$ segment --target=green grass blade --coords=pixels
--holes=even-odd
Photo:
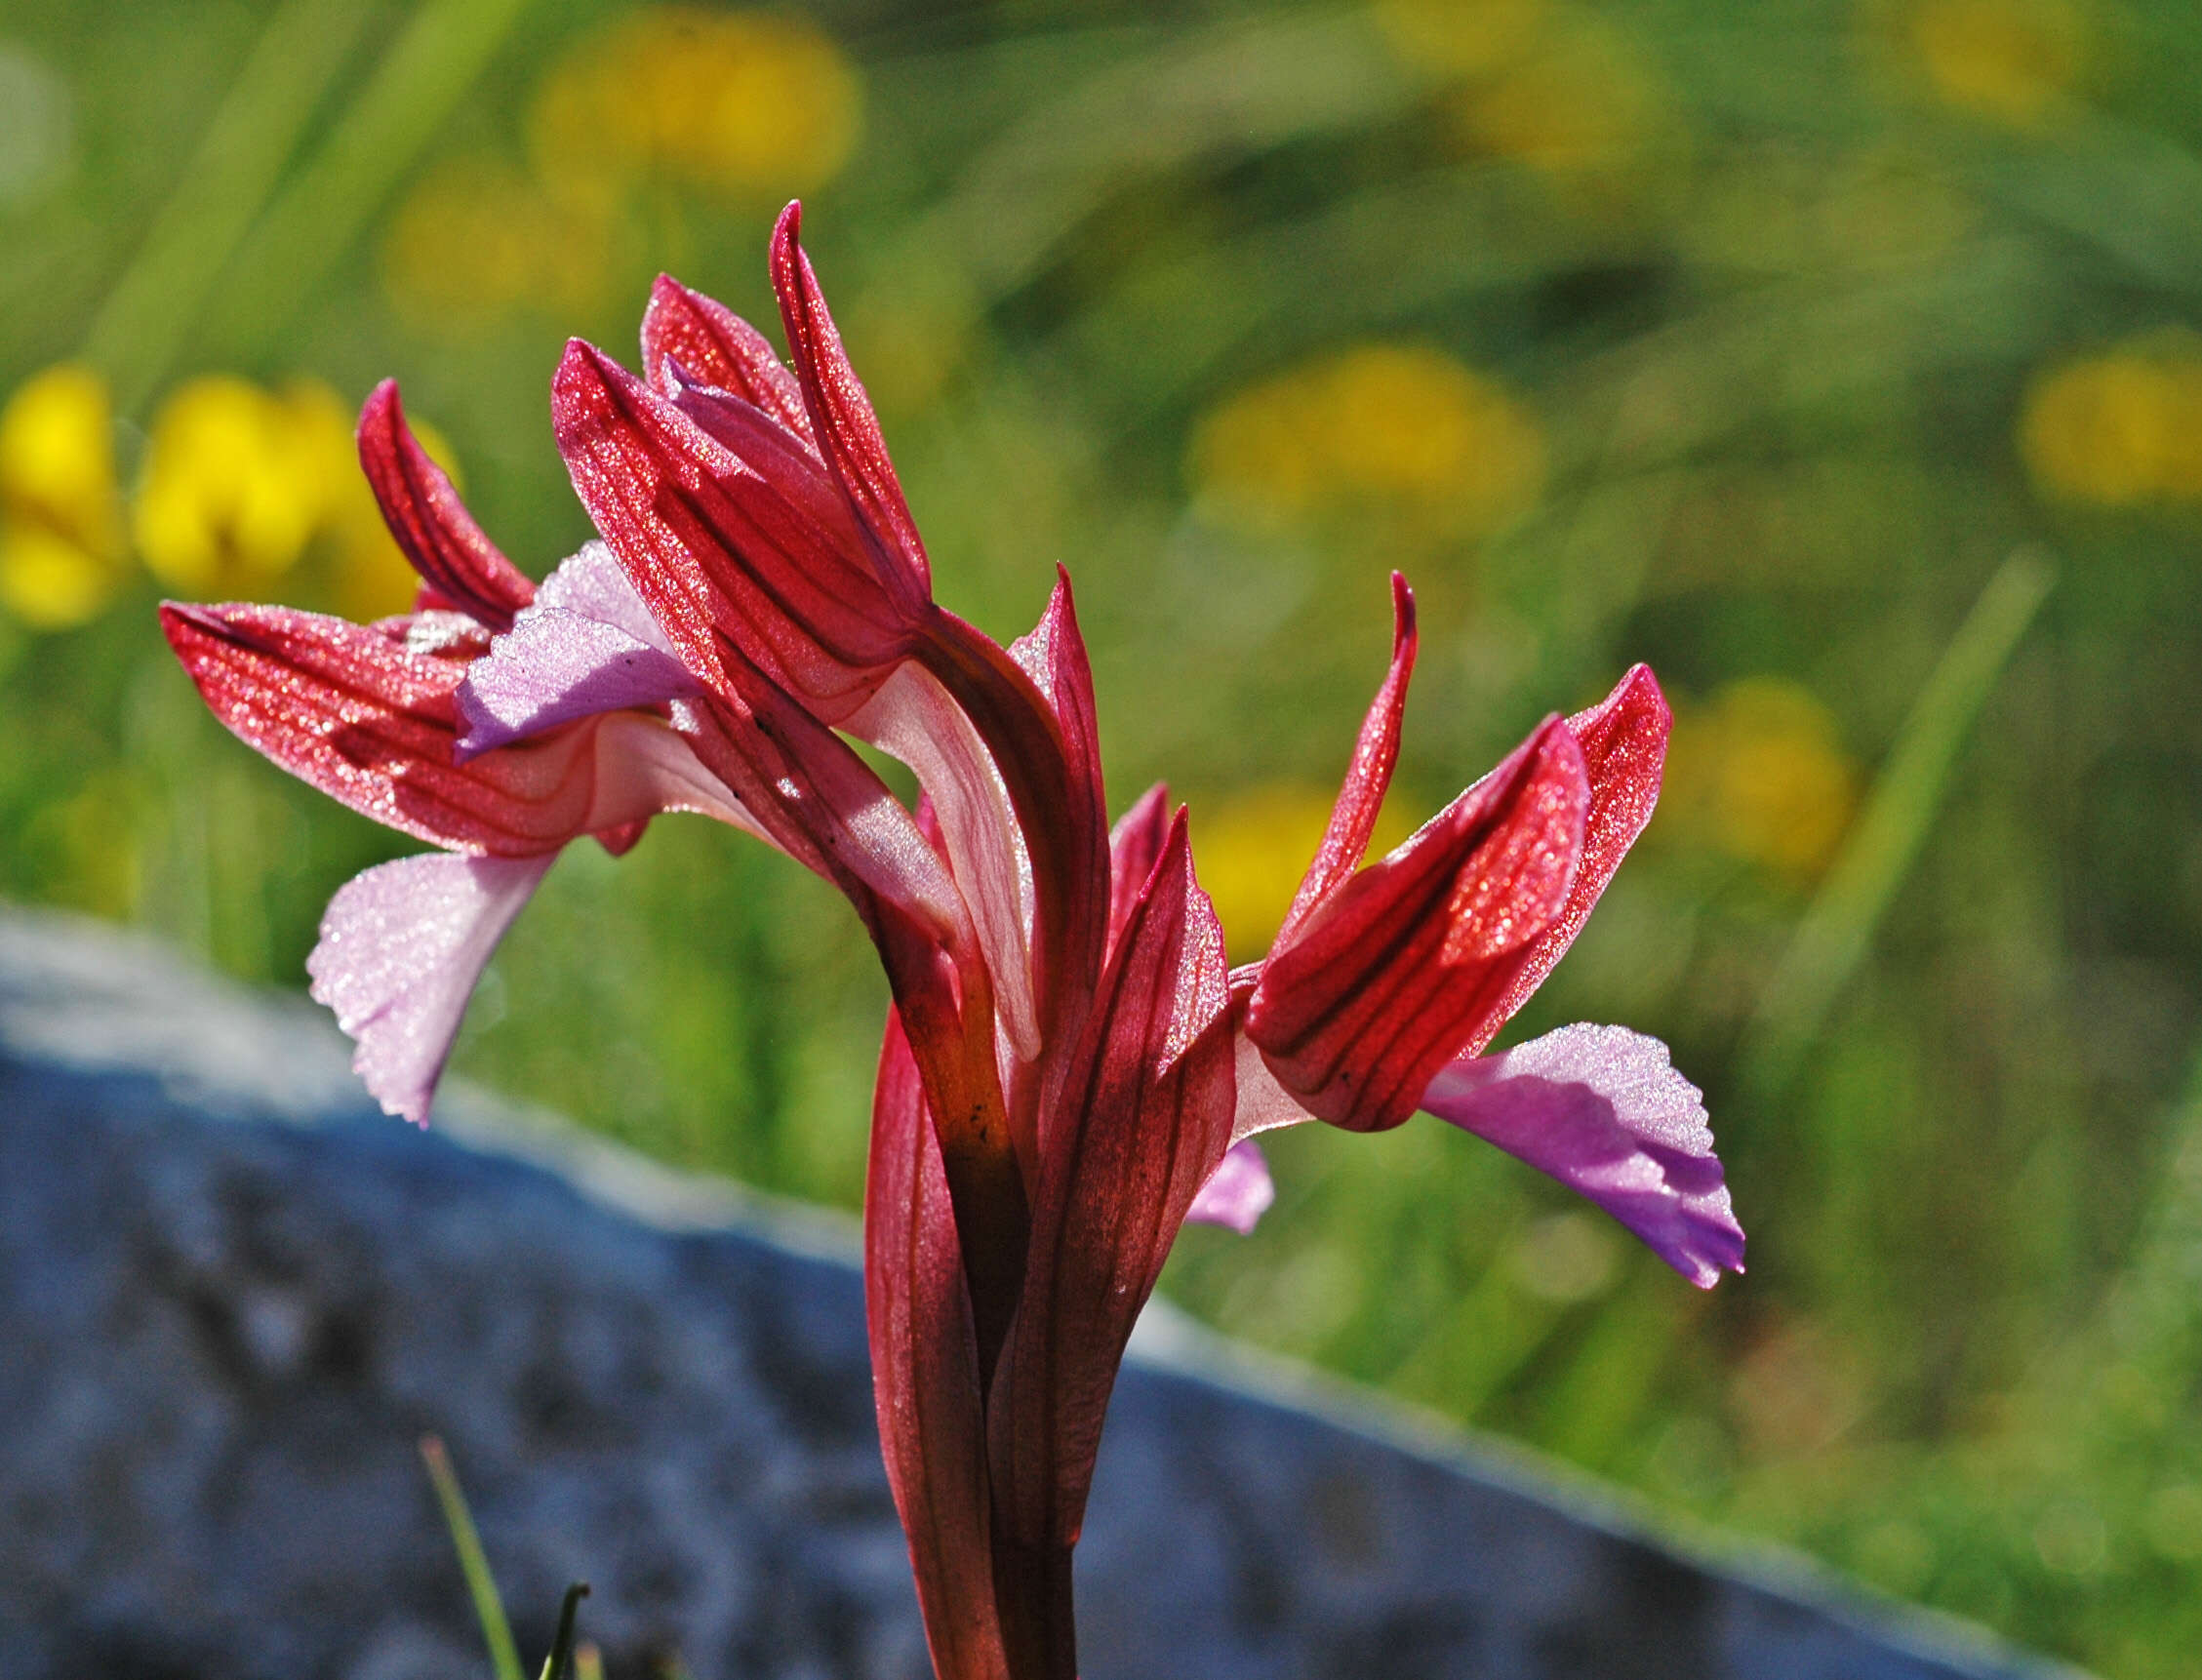
[[[2023,549],[2011,556],[1991,579],[1917,698],[1856,823],[1800,923],[1745,1035],[1741,1063],[1745,1089],[1764,1099],[1784,1089],[1832,1005],[1861,963],[1878,925],[1912,866],[1941,806],[1956,757],[2000,675],[2054,581],[2054,568],[2042,554]]]
[[[442,1441],[430,1434],[421,1438],[420,1449],[454,1543],[491,1657],[496,1680],[525,1680],[517,1649],[476,1529]],[[575,1593],[570,1591],[561,1635],[569,1633]]]
[[[287,322],[300,300],[350,252],[363,227],[417,161],[515,25],[529,0],[424,0],[358,95],[251,234],[235,266],[237,284],[226,292],[210,338],[229,357],[248,357]]]
[[[575,1643],[578,1606],[581,1599],[588,1595],[590,1588],[587,1582],[573,1582],[565,1592],[553,1646],[546,1659],[540,1680],[575,1680],[576,1648]]]
[[[134,259],[107,296],[84,338],[83,356],[109,376],[119,410],[137,411],[165,378],[209,292],[274,189],[303,128],[345,62],[371,9],[359,0],[286,0],[263,30]]]

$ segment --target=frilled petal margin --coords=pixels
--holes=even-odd
[[[1250,1234],[1276,1198],[1274,1185],[1260,1147],[1249,1139],[1232,1145],[1194,1199],[1185,1217],[1188,1222],[1202,1222],[1225,1226],[1242,1235]]]
[[[592,541],[560,566],[544,582],[534,604],[517,613],[509,631],[495,638],[487,656],[472,662],[456,698],[466,729],[454,750],[460,762],[580,718],[628,707],[650,706],[701,692],[606,545]]]
[[[556,853],[507,859],[435,852],[372,867],[339,890],[322,921],[319,941],[307,960],[312,996],[336,1014],[340,1028],[357,1042],[353,1069],[386,1111],[422,1125],[474,984],[498,943],[552,863]]]
[[[1724,1269],[1742,1271],[1743,1234],[1734,1216],[1699,1090],[1671,1066],[1664,1044],[1622,1027],[1578,1023],[1491,1057],[1461,1060],[1440,1070],[1423,1093],[1421,1107],[1537,1167],[1603,1208],[1692,1284],[1709,1289]]]

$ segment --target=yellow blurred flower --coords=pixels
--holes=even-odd
[[[207,376],[182,384],[166,400],[154,421],[133,511],[133,531],[146,567],[167,586],[186,595],[252,594],[294,565],[321,520],[329,496],[327,457],[316,452],[312,414],[246,380],[228,376]]]
[[[1401,60],[1429,74],[1448,77],[1481,75],[1517,56],[1533,41],[1546,10],[1544,0],[1377,0],[1374,14],[1382,32]]]
[[[1465,90],[1454,110],[1462,137],[1479,149],[1517,160],[1567,186],[1605,186],[1631,176],[1666,120],[1664,104],[1650,66],[1619,31],[1584,20],[1557,33],[1491,82]]]
[[[385,295],[400,317],[413,326],[461,332],[529,306],[562,318],[586,314],[601,302],[609,287],[610,257],[618,231],[617,206],[601,200],[552,195],[527,175],[494,158],[470,155],[447,159],[423,175],[396,212],[383,237],[380,271]]]
[[[1305,783],[1284,782],[1261,787],[1227,798],[1198,816],[1194,837],[1199,880],[1213,900],[1234,961],[1254,960],[1264,953],[1277,932],[1328,824],[1337,790]],[[1381,857],[1405,838],[1408,831],[1388,803],[1381,814],[1369,856]]]
[[[314,533],[327,541],[331,566],[328,592],[339,615],[363,622],[411,611],[420,580],[390,535],[358,460],[354,413],[331,387],[318,381],[302,380],[288,386],[282,395],[296,421],[302,452],[310,463],[319,507]],[[434,425],[409,415],[408,423],[432,460],[457,481],[456,459],[450,445]]]
[[[554,188],[580,188],[610,176],[656,174],[678,182],[769,202],[810,191],[837,175],[854,147],[861,111],[856,71],[835,42],[801,16],[657,5],[629,13],[570,50],[538,89],[529,123],[532,155],[540,180]]]
[[[1726,684],[1705,707],[1679,711],[1671,739],[1662,802],[1662,826],[1802,884],[1825,868],[1849,824],[1859,793],[1859,768],[1842,747],[1835,718],[1810,692],[1784,679],[1760,677]]]
[[[2026,394],[2018,429],[2021,454],[2038,489],[2057,498],[2110,506],[2129,506],[2151,501],[2202,501],[2202,341],[2182,336],[2140,338],[2102,354],[2069,362],[2038,377]]]
[[[88,368],[66,364],[48,369],[21,384],[0,411],[0,605],[36,629],[60,629],[90,620],[105,606],[123,577],[123,549],[110,400],[103,380]]]
[[[1430,345],[1369,344],[1331,354],[1243,390],[1210,413],[1195,429],[1187,464],[1196,495],[1259,523],[1291,524],[1316,515],[1384,510],[1435,535],[1472,537],[1490,533],[1531,508],[1541,492],[1546,464],[1544,438],[1534,418],[1491,380]]]
[[[2060,113],[2085,67],[2089,45],[2086,17],[2070,0],[1919,0],[1905,20],[1908,43],[1936,95],[1948,104],[1976,116],[2019,128],[2034,128]]]

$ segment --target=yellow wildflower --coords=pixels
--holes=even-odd
[[[1799,684],[1763,676],[1723,686],[1707,707],[1680,712],[1672,734],[1662,808],[1663,828],[1686,827],[1692,839],[1707,841],[1729,855],[1803,884],[1825,868],[1849,824],[1859,792],[1858,767],[1841,746],[1836,721],[1824,706]]]
[[[1907,18],[1908,44],[1935,94],[1947,104],[1973,115],[2017,128],[2035,128],[2062,112],[2085,66],[2089,45],[2085,16],[2070,0],[1919,0]]]
[[[460,332],[530,306],[560,317],[588,314],[609,291],[611,260],[619,226],[615,205],[579,196],[552,195],[526,175],[493,158],[469,154],[446,160],[423,175],[395,214],[381,243],[380,276],[384,292],[399,316],[415,328]]]
[[[2021,454],[2038,489],[2056,498],[2109,506],[2129,506],[2151,501],[2202,501],[2202,342],[2180,335],[2135,339],[2104,353],[2069,362],[2039,377],[2026,394],[2018,431]]]
[[[410,611],[420,580],[391,536],[358,460],[354,412],[324,382],[302,380],[287,387],[282,397],[293,415],[311,469],[318,500],[317,535],[327,540],[332,568],[328,591],[338,614],[360,622]],[[409,424],[433,460],[457,480],[456,459],[450,445],[435,426],[409,415]]]
[[[1198,495],[1258,522],[1290,524],[1317,514],[1386,509],[1434,534],[1474,537],[1496,530],[1533,506],[1544,482],[1545,445],[1535,420],[1493,381],[1431,346],[1368,344],[1326,356],[1242,391],[1205,417],[1192,441],[1188,469]]]
[[[14,616],[39,629],[59,629],[87,621],[103,608],[121,580],[123,555],[110,401],[104,382],[88,368],[64,364],[41,372],[17,389],[0,412],[0,600]]]
[[[167,586],[186,595],[251,594],[294,565],[319,521],[327,499],[324,469],[313,449],[310,423],[291,405],[246,380],[223,375],[191,380],[170,396],[155,419],[134,509],[134,533],[147,568]]]
[[[800,16],[656,5],[629,13],[576,45],[540,86],[530,117],[530,143],[538,173],[546,183],[585,186],[607,176],[655,174],[678,182],[768,202],[810,191],[837,175],[855,145],[861,100],[856,71],[834,41]]]
[[[1202,886],[1209,892],[1235,961],[1259,959],[1271,942],[1327,827],[1337,790],[1306,783],[1287,782],[1261,787],[1227,798],[1201,815],[1197,839]],[[1388,802],[1381,814],[1369,856],[1381,857],[1409,832]]]
[[[1491,83],[1468,90],[1455,109],[1461,135],[1478,148],[1519,161],[1567,185],[1595,184],[1634,169],[1664,119],[1660,95],[1648,65],[1619,32],[1583,21],[1553,37]]]
[[[1434,75],[1450,77],[1484,74],[1520,54],[1534,38],[1545,10],[1544,0],[1378,0],[1374,15],[1389,45],[1405,63]]]

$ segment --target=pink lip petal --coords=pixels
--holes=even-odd
[[[1578,1191],[1612,1215],[1687,1280],[1710,1289],[1724,1269],[1742,1271],[1743,1234],[1735,1219],[1701,1095],[1670,1063],[1667,1048],[1658,1040],[1618,1026],[1578,1023],[1495,1056],[1457,1061],[1440,1070],[1423,1093],[1422,1108],[1492,1142]]]
[[[1185,1216],[1188,1222],[1210,1223],[1227,1227],[1242,1235],[1250,1234],[1275,1200],[1275,1188],[1260,1146],[1248,1139],[1232,1144],[1193,1201]]]
[[[899,668],[844,727],[901,760],[915,773],[931,800],[952,869],[994,980],[994,994],[1008,1041],[1018,1059],[1030,1062],[1042,1049],[1030,978],[1031,866],[1000,774],[973,727],[935,678],[913,663]]]
[[[385,1111],[423,1125],[472,989],[495,948],[554,860],[555,852],[514,859],[439,853],[407,858],[369,869],[340,889],[322,919],[320,940],[307,960],[313,997],[333,1010],[342,1030],[356,1041],[353,1068]]]
[[[471,663],[457,695],[459,711],[467,728],[455,746],[459,762],[583,717],[624,708],[653,706],[701,692],[701,686],[676,658],[666,637],[604,543],[592,541],[561,566],[542,585],[535,604],[517,615],[510,630],[495,638],[487,655]]]

